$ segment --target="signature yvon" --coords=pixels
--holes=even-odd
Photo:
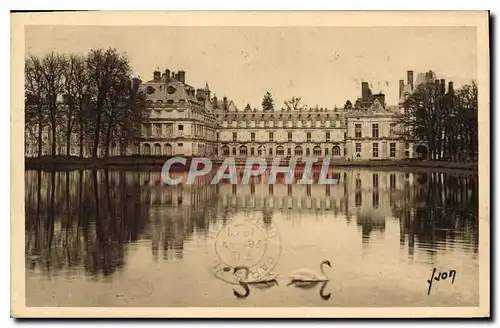
[[[433,281],[433,280],[438,281],[442,280],[451,279],[451,284],[453,284],[456,276],[456,270],[442,271],[440,271],[436,276],[436,268],[434,268],[432,272],[431,276],[427,281],[429,285],[428,292],[428,296],[430,293],[431,289]]]

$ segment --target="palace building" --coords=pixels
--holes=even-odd
[[[279,157],[286,158],[300,158],[312,156],[322,158],[356,160],[399,159],[412,157],[413,153],[410,145],[402,140],[398,133],[397,115],[400,111],[401,104],[394,106],[387,106],[384,93],[373,94],[367,82],[362,82],[361,96],[352,103],[348,100],[343,108],[302,107],[295,110],[278,109],[258,110],[247,105],[244,110],[239,110],[233,101],[224,96],[220,100],[212,93],[207,82],[204,88],[195,88],[187,83],[185,71],[172,72],[167,68],[163,73],[155,69],[152,79],[145,82],[135,78],[133,82],[145,93],[149,114],[141,129],[141,135],[139,140],[128,141],[127,145],[112,144],[110,155],[180,156],[205,156],[215,158],[257,156],[267,158]],[[27,133],[25,156],[37,156],[35,132]],[[413,91],[413,71],[408,71],[408,83],[400,82],[400,94],[401,100]],[[47,132],[44,140],[43,155],[48,153],[50,139]],[[77,139],[72,143],[70,155],[78,155]],[[64,140],[61,140],[61,147],[57,147],[57,154],[65,154]],[[84,157],[91,156],[90,149],[86,146]]]
[[[168,69],[162,74],[155,70],[153,80],[143,83],[141,87],[146,93],[151,112],[150,118],[143,126],[139,152],[144,155],[172,155],[224,157],[228,156],[243,157],[251,156],[266,157],[306,157],[310,156],[335,159],[399,159],[411,156],[410,145],[403,142],[397,133],[396,115],[399,111],[399,106],[386,106],[384,93],[373,94],[367,82],[362,82],[362,93],[353,106],[332,109],[303,107],[296,110],[258,110],[247,105],[243,111],[238,110],[234,102],[225,97],[221,100],[211,93],[208,84],[202,89],[196,89],[186,83],[186,72],[171,73]]]

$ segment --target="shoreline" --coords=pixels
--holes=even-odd
[[[97,159],[60,156],[48,156],[39,158],[35,157],[25,157],[25,169],[63,170],[80,169],[103,169],[107,168],[116,169],[127,169],[138,170],[162,167],[166,160],[171,157],[159,156],[124,156],[110,157],[106,159],[101,158]],[[417,168],[421,169],[452,170],[462,170],[478,172],[478,162],[458,162],[427,160],[370,160],[348,161],[341,159],[331,159],[329,167],[388,169],[396,168],[401,169]],[[188,156],[186,166],[179,164],[172,167],[172,171],[186,171],[190,164],[190,159]],[[236,160],[236,167],[243,167],[245,164],[244,158],[240,161]],[[214,166],[220,165],[223,160],[219,159],[213,159],[212,162]],[[288,160],[282,160],[280,166],[288,166]],[[302,167],[305,165],[298,161],[296,167]],[[321,167],[321,161],[313,167]],[[268,166],[272,161],[268,160]]]

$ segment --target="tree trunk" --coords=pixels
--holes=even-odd
[[[99,141],[101,120],[101,115],[100,111],[97,115],[96,120],[95,132],[93,149],[92,156],[95,158],[99,157],[98,156]]]
[[[38,125],[38,157],[40,157],[44,154],[42,152],[43,150],[43,144],[42,130],[43,128],[41,115],[39,116]]]
[[[72,118],[68,117],[68,121],[66,135],[66,155],[69,156],[70,156],[70,152],[71,136],[71,119]],[[68,116],[70,116],[69,114]]]

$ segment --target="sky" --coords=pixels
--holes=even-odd
[[[398,104],[399,79],[406,79],[406,70],[413,70],[416,78],[417,73],[432,70],[441,78],[454,82],[456,88],[477,78],[477,45],[476,28],[471,27],[204,27],[121,26],[26,26],[26,53],[41,56],[52,51],[63,53],[86,53],[93,48],[115,48],[129,57],[133,71],[144,81],[152,79],[154,70],[185,70],[186,82],[196,88],[203,88],[206,82],[219,99],[226,95],[241,111],[247,103],[260,110],[263,95],[268,90],[273,96],[276,108],[283,108],[283,101],[294,96],[302,98],[302,103],[311,106],[328,107],[341,106],[348,100],[355,101],[361,94],[361,81],[369,82],[374,93],[384,92],[388,106]]]

